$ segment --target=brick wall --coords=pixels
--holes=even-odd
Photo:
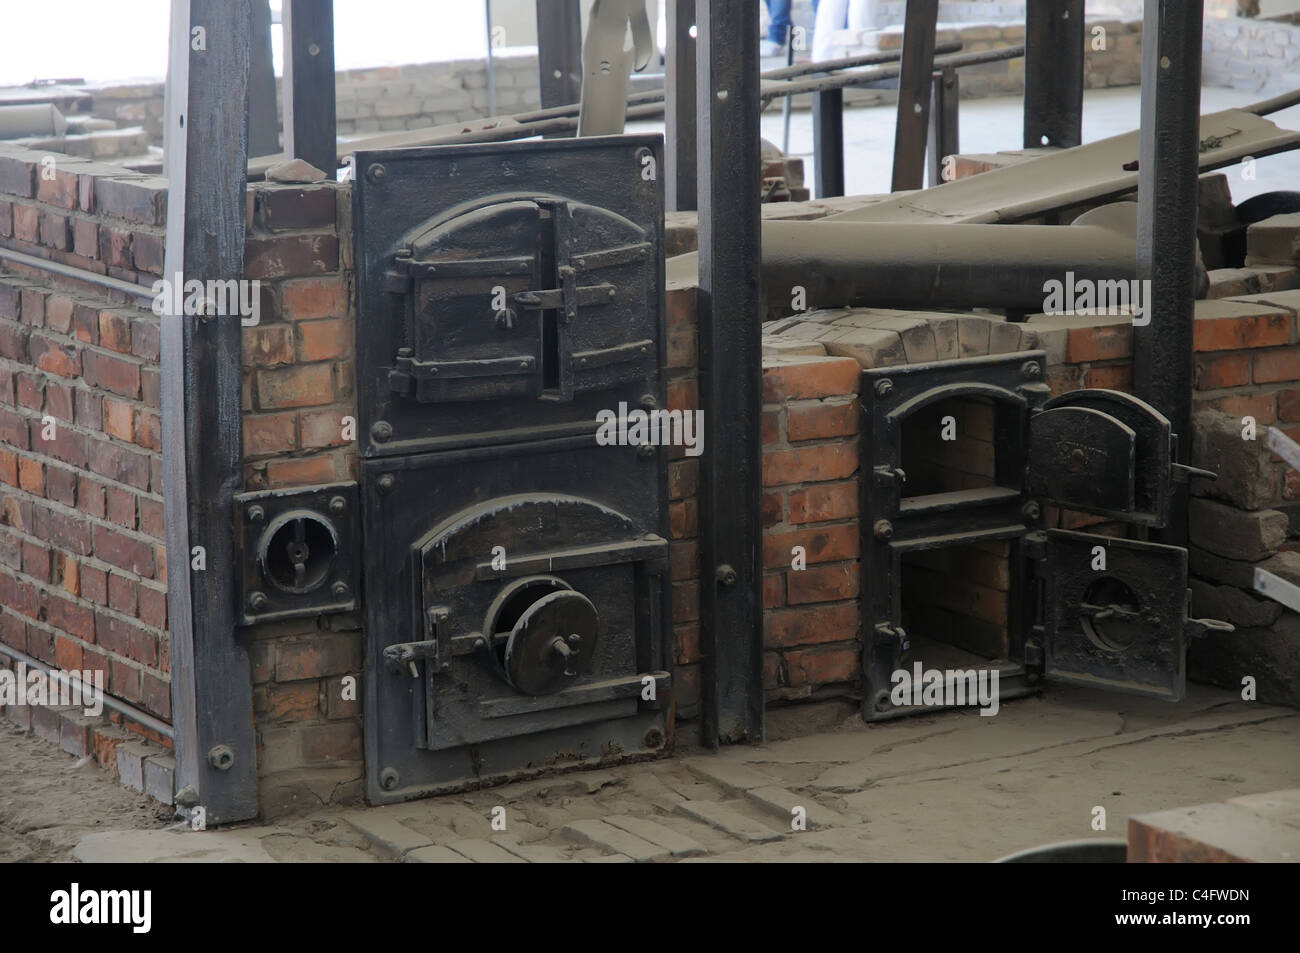
[[[334,182],[305,185],[257,184],[249,187],[245,277],[260,281],[261,323],[243,329],[245,486],[249,490],[292,488],[356,479],[358,459],[349,421],[355,421],[354,348],[349,187]],[[270,816],[323,803],[353,802],[361,797],[362,756],[360,687],[362,642],[360,619],[352,613],[257,625],[249,629],[263,814]],[[344,677],[355,676],[358,691],[345,700]]]
[[[0,261],[0,640],[55,668],[101,670],[107,692],[168,722],[171,718],[161,464],[159,321],[150,309],[106,290]],[[161,273],[167,188],[162,180],[70,158],[0,146],[0,246],[147,286]],[[94,732],[63,719],[74,751],[96,751],[105,764],[125,732]],[[9,718],[58,738],[57,714],[9,708]]]

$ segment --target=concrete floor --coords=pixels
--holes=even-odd
[[[1300,786],[1300,712],[1247,702],[1220,690],[1191,686],[1186,701],[1176,704],[1058,686],[1038,696],[1007,702],[993,718],[967,709],[867,726],[849,704],[829,703],[770,711],[767,744],[729,747],[716,754],[687,750],[662,761],[580,772],[395,806],[347,811],[326,810],[268,825],[199,834],[148,829],[84,835],[74,853],[79,860],[463,861],[467,860],[625,861],[632,859],[711,861],[989,861],[1021,849],[1063,840],[1125,837],[1128,815]],[[808,830],[790,830],[794,807],[806,809]],[[66,812],[51,823],[85,827],[85,820]],[[1096,807],[1106,809],[1106,830],[1093,830]],[[505,831],[493,829],[494,808],[504,808]],[[6,761],[7,739],[0,735],[0,765]],[[628,839],[628,828],[646,835]]]
[[[891,105],[846,110],[844,121],[846,190],[848,195],[889,193],[896,108]],[[1018,149],[1022,146],[1023,100],[1019,95],[960,101],[960,144],[962,153],[985,153]],[[1083,135],[1085,143],[1138,129],[1140,121],[1140,92],[1137,86],[1085,91]],[[1255,166],[1256,178],[1250,182],[1231,170],[1229,176],[1234,199],[1238,202],[1259,193],[1300,188],[1300,151],[1260,159]],[[805,110],[791,114],[790,154],[804,157],[806,180],[811,185],[813,169],[811,113]],[[1267,95],[1207,86],[1202,92],[1202,113],[1207,113],[1241,106],[1267,99]],[[783,125],[779,103],[773,103],[762,115],[762,137],[781,146]],[[1294,107],[1267,117],[1283,128],[1300,129],[1300,107]],[[663,131],[663,122],[629,123],[628,131]]]

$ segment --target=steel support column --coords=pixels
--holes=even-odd
[[[695,22],[695,0],[664,0],[667,4],[667,43],[665,69],[666,123],[666,203],[668,210],[681,211],[695,210],[698,204],[697,166],[696,103],[697,40],[690,34]]]
[[[253,27],[250,56],[249,101],[249,156],[275,155],[280,152],[279,123],[277,108],[276,82],[273,70],[273,54],[271,34],[271,13],[269,0],[252,0]]]
[[[1139,175],[1138,275],[1151,282],[1146,293],[1148,324],[1134,328],[1134,377],[1136,394],[1166,415],[1179,439],[1177,462],[1188,463],[1191,440],[1190,421],[1193,386],[1193,324],[1194,320],[1203,3],[1198,0],[1147,0],[1144,12]],[[1185,546],[1187,535],[1187,485],[1176,485],[1167,529],[1156,536],[1162,542]]]
[[[938,0],[907,0],[898,99],[891,191],[897,191],[922,188],[924,184],[926,147],[938,10]]]
[[[161,321],[161,361],[168,601],[178,804],[202,808],[207,823],[241,821],[258,813],[250,660],[246,648],[237,641],[233,498],[242,483],[241,326],[239,316],[188,316],[166,313]],[[249,0],[172,0],[167,105],[166,167],[169,184],[164,274],[172,282],[242,279],[244,260],[249,59],[252,18]],[[204,48],[192,48],[193,29],[204,30]]]
[[[286,0],[283,8],[284,54],[284,153],[291,158],[302,158],[334,179],[337,168],[337,146],[333,0]]]
[[[540,97],[541,108],[547,108],[578,103],[581,95],[582,73],[581,55],[582,41],[580,0],[537,0],[536,11]],[[550,133],[545,138],[554,138],[562,134]]]
[[[761,492],[760,193],[757,182],[760,157],[758,46],[758,5],[752,0],[698,0],[696,21],[699,29],[697,89],[699,154],[699,284],[700,394],[709,434],[701,470],[701,637],[704,660],[702,741],[706,744],[761,740],[763,733],[761,561]]]
[[[928,186],[932,187],[943,183],[943,164],[945,158],[959,153],[959,80],[957,71],[951,67],[934,74],[927,148]]]
[[[1084,0],[1036,0],[1026,4],[1026,38],[1024,112],[1024,148],[1049,146],[1070,148],[1081,144],[1084,73]]]
[[[812,117],[814,138],[814,175],[815,197],[820,198],[845,195],[843,127],[843,88],[836,88],[813,93]]]

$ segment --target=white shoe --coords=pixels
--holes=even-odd
[[[775,57],[784,54],[784,48],[782,45],[770,40],[765,39],[760,41],[760,57],[765,58]]]

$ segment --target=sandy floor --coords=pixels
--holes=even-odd
[[[7,726],[0,733],[0,861],[65,861],[80,838],[79,858],[90,860],[378,861],[417,858],[419,843],[437,845],[431,856],[516,851],[533,859],[578,861],[630,859],[611,848],[576,838],[574,825],[610,832],[607,822],[649,821],[700,847],[687,859],[699,861],[989,861],[1018,850],[1053,842],[1092,837],[1124,838],[1129,815],[1300,786],[1300,712],[1241,701],[1229,692],[1189,685],[1188,699],[1178,705],[1074,688],[1049,688],[1043,695],[1007,702],[994,718],[967,709],[867,726],[849,704],[829,703],[770,711],[767,743],[729,748],[713,755],[686,748],[661,761],[583,772],[382,808],[325,811],[203,834],[167,832],[169,813],[120,788],[105,774]],[[748,837],[700,818],[700,810],[724,809],[758,833]],[[799,804],[828,823],[792,833],[790,809]],[[493,808],[505,809],[506,831],[492,827]],[[1092,827],[1096,807],[1106,809],[1106,830]]]
[[[71,860],[71,849],[83,835],[100,830],[119,829],[159,829],[172,822],[172,810],[122,787],[92,761],[79,761],[48,742],[24,733],[6,721],[0,720],[0,862],[42,862]]]

